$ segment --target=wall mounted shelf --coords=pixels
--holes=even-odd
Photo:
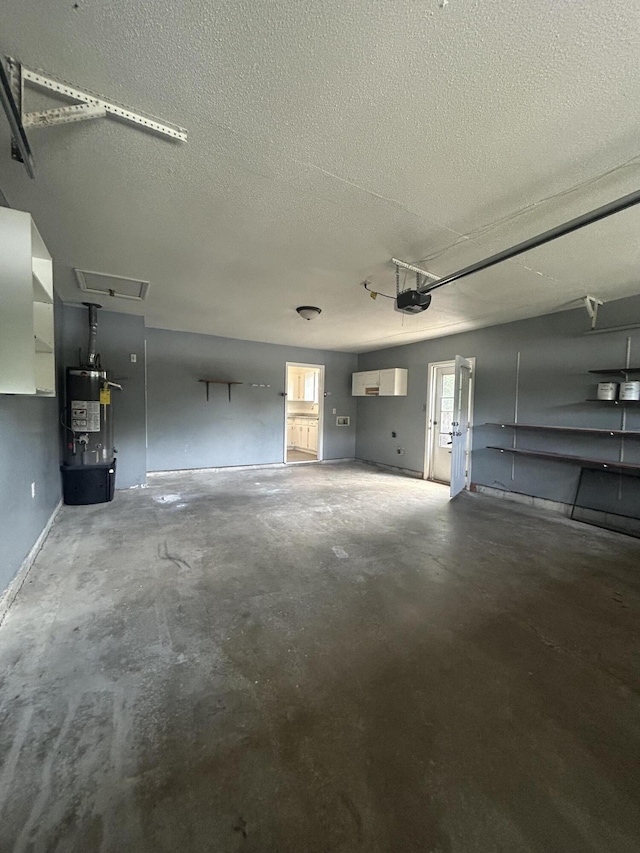
[[[228,397],[229,403],[231,400],[231,385],[239,385],[244,383],[237,381],[222,380],[214,379],[198,379],[199,382],[205,383],[206,387],[206,400],[209,401],[209,387],[211,384],[226,385],[228,388]]]
[[[624,406],[629,405],[636,405],[640,404],[640,400],[605,400],[594,398],[586,398],[586,402],[592,402],[603,403],[613,405],[620,405]]]
[[[493,449],[503,453],[508,453],[549,459],[557,461],[571,462],[586,467],[596,468],[616,472],[637,472],[640,477],[640,463],[633,463],[619,462],[575,455],[554,453],[552,452],[514,448],[510,448],[488,445],[488,449]]]
[[[597,434],[615,436],[619,436],[640,437],[640,430],[624,430],[563,426],[554,426],[501,422],[487,422],[487,425],[499,426],[503,428],[515,428],[540,431],[580,433],[585,434]],[[612,401],[597,401],[600,402],[614,402]]]
[[[609,375],[616,376],[623,375],[636,374],[640,373],[640,367],[629,367],[627,368],[623,368],[601,369],[590,370],[589,373],[593,374],[602,375]]]

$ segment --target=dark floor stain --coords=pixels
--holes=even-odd
[[[233,831],[241,834],[244,839],[248,838],[247,837],[247,833],[246,828],[247,825],[245,820],[240,816],[237,821],[233,828]]]

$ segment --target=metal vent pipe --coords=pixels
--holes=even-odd
[[[88,308],[89,316],[89,333],[87,359],[87,364],[89,368],[94,368],[96,364],[97,322],[97,309],[103,307],[96,303],[91,303],[85,302],[84,305]]]

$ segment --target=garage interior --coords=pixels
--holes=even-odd
[[[20,150],[14,124],[0,120],[0,849],[20,853],[117,853],[121,851],[428,851],[432,853],[635,851],[640,847],[640,629],[640,347],[638,98],[640,10],[634,3],[551,4],[409,0],[395,4],[205,3],[68,2],[46,11],[29,0],[4,9],[0,51],[8,92],[29,150]],[[114,498],[72,504],[64,467],[89,452],[67,369],[105,369],[99,416],[114,421]],[[99,303],[94,364],[86,303]],[[543,242],[526,242],[587,217]]]

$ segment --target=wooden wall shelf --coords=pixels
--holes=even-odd
[[[623,375],[636,374],[640,373],[640,367],[629,367],[627,368],[623,368],[601,369],[590,370],[589,373],[593,374],[602,375],[609,375],[616,376]]]
[[[640,400],[604,400],[596,398],[587,398],[585,402],[594,402],[625,406],[626,405],[636,405],[640,404]]]
[[[614,436],[619,436],[640,437],[640,430],[624,430],[563,426],[552,426],[502,422],[487,422],[487,425],[499,426],[503,428],[515,428],[541,431],[562,432],[566,432],[588,434],[598,434]]]
[[[640,476],[640,463],[633,463],[619,462],[575,455],[564,454],[542,451],[514,448],[509,448],[489,445],[487,449],[493,449],[505,453],[551,459],[557,461],[561,461],[577,463],[584,467],[589,467],[603,469],[610,471],[638,472]]]

